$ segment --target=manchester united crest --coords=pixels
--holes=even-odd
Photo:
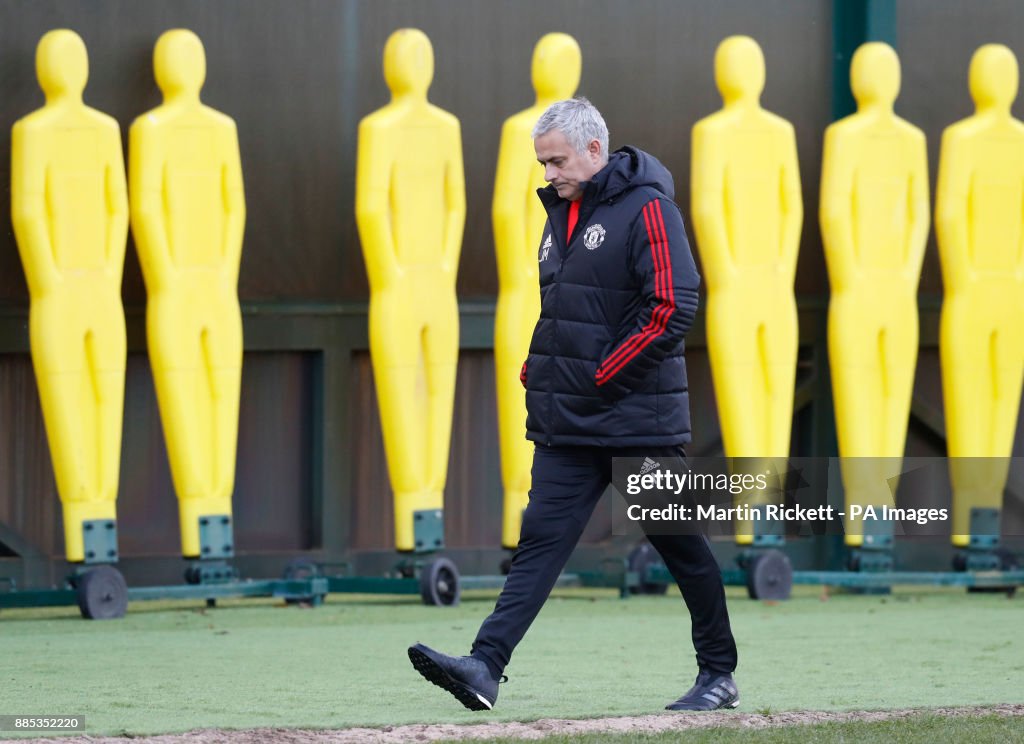
[[[588,250],[593,250],[599,247],[603,242],[605,238],[606,232],[601,224],[595,224],[587,227],[584,236],[584,244]]]

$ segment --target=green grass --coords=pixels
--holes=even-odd
[[[671,731],[654,734],[596,734],[577,736],[554,736],[536,740],[543,744],[790,744],[795,741],[806,744],[944,744],[950,741],[974,744],[1004,744],[1021,741],[1024,736],[1024,723],[1020,719],[989,715],[976,717],[952,718],[924,714],[897,721],[871,722],[851,722],[796,725],[756,730],[721,727],[707,730]],[[490,744],[519,744],[524,740],[512,738],[494,738],[486,741]]]
[[[427,608],[408,598],[331,598],[322,608],[300,609],[256,601],[225,602],[211,610],[187,603],[133,603],[122,621],[86,622],[71,608],[1,611],[0,621],[0,714],[86,715],[88,733],[160,733],[202,728],[383,726],[417,722],[460,723],[557,717],[582,718],[653,713],[690,687],[695,671],[686,613],[679,598],[639,597],[621,601],[610,592],[562,591],[550,601],[516,653],[495,712],[474,715],[416,675],[406,658],[406,646],[418,640],[451,653],[465,653],[480,622],[493,608],[494,593],[472,594],[457,608]],[[878,709],[1024,702],[1023,601],[999,595],[967,595],[961,590],[901,590],[887,597],[838,595],[821,602],[816,588],[803,588],[792,601],[771,605],[750,601],[730,587],[730,611],[740,650],[739,682],[743,711]]]

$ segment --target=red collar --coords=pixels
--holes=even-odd
[[[571,241],[572,235],[578,220],[580,204],[581,200],[571,201],[568,216],[568,226],[566,242],[567,244]]]

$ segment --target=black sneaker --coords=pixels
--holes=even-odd
[[[467,708],[475,711],[492,709],[498,696],[498,681],[493,679],[487,665],[482,661],[469,656],[453,657],[434,650],[422,644],[418,643],[408,648],[409,658],[416,670],[429,681],[450,693]]]
[[[709,711],[727,708],[736,708],[739,704],[739,697],[737,688],[731,674],[720,674],[701,669],[696,679],[694,686],[686,693],[676,701],[666,706],[666,710],[683,711]]]

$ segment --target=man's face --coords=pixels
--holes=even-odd
[[[545,168],[544,178],[556,189],[561,198],[572,201],[579,199],[582,195],[584,184],[600,171],[604,164],[600,143],[596,140],[591,141],[586,152],[581,154],[574,149],[562,131],[555,129],[536,137],[534,143],[537,159]]]

